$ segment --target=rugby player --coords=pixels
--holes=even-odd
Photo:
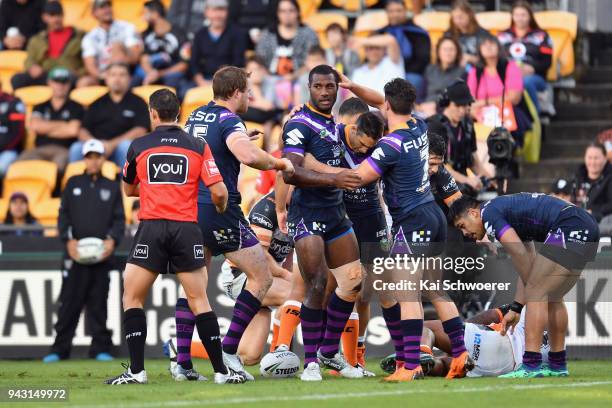
[[[140,196],[141,208],[139,215],[141,221],[134,239],[123,276],[124,282],[123,306],[125,335],[130,355],[130,365],[124,373],[106,380],[106,384],[147,384],[147,376],[144,367],[144,349],[147,332],[146,320],[143,306],[149,290],[160,273],[166,273],[169,269],[176,274],[185,292],[189,306],[195,315],[195,321],[202,343],[206,346],[215,372],[213,380],[217,383],[243,383],[247,378],[226,367],[223,361],[217,318],[210,305],[206,293],[207,281],[202,233],[197,224],[197,191],[200,178],[210,193],[211,201],[216,213],[223,213],[227,207],[228,192],[207,144],[202,140],[189,137],[177,124],[180,106],[175,94],[167,90],[159,90],[150,95],[149,110],[154,132],[133,141],[129,148],[123,172],[124,189],[127,196]]]
[[[187,120],[186,130],[191,136],[205,140],[209,146],[229,191],[228,206],[224,214],[218,214],[212,202],[211,191],[204,185],[200,185],[198,197],[198,218],[209,257],[222,254],[247,276],[246,284],[237,297],[230,326],[223,340],[223,359],[226,365],[235,371],[241,373],[250,381],[254,380],[253,376],[245,371],[237,353],[240,340],[253,317],[258,313],[266,293],[272,284],[272,275],[267,256],[244,216],[240,207],[241,198],[237,184],[241,164],[261,170],[277,169],[291,177],[294,171],[292,163],[286,159],[277,159],[254,145],[250,140],[243,122],[238,115],[247,111],[251,92],[248,82],[249,74],[237,67],[227,66],[218,70],[213,77],[213,101],[193,111]],[[191,340],[193,333],[193,315],[185,299],[181,297],[177,302],[176,308],[178,352],[176,370],[189,370],[193,368],[190,353]]]
[[[525,325],[525,349],[522,359],[522,365],[516,370],[503,376],[507,378],[528,378],[548,376],[567,376],[565,341],[568,319],[563,297],[575,284],[587,262],[595,259],[599,238],[599,229],[595,218],[585,210],[577,207],[563,200],[543,194],[519,193],[495,198],[482,204],[472,198],[464,197],[454,202],[450,209],[449,218],[465,236],[475,239],[482,239],[487,233],[491,240],[497,239],[508,252],[519,275],[519,282],[511,310],[504,316],[502,333],[518,323],[523,305],[527,305]],[[544,368],[540,351],[544,327],[548,327],[550,342],[549,365]],[[537,253],[533,242],[543,243]]]
[[[510,309],[510,303],[494,309],[484,311],[466,320],[464,341],[465,346],[474,362],[474,368],[467,373],[467,377],[495,377],[509,373],[521,366],[525,345],[525,331],[524,324],[526,308],[523,309],[519,323],[515,326],[513,331],[507,331],[505,335],[500,335],[503,317]],[[421,350],[427,350],[428,354],[421,353],[421,364],[427,376],[446,376],[451,359],[445,355],[434,357],[431,351],[434,346],[450,355],[451,351],[450,339],[443,330],[442,323],[438,320],[425,321],[425,326],[421,342]],[[545,332],[542,341],[541,351],[544,364],[548,363],[549,346],[547,333]],[[381,361],[381,368],[390,373],[394,367],[394,356],[389,356]]]
[[[351,314],[362,283],[362,272],[357,241],[342,201],[342,189],[357,187],[360,180],[354,172],[348,169],[335,174],[318,172],[304,168],[305,153],[310,153],[319,161],[337,168],[342,162],[343,144],[338,136],[331,110],[337,98],[339,75],[334,69],[326,65],[319,65],[309,72],[309,84],[310,100],[303,110],[288,120],[283,131],[283,153],[294,165],[296,173],[283,175],[285,183],[296,185],[287,216],[289,232],[294,240],[300,271],[307,287],[307,293],[300,311],[305,357],[305,369],[301,376],[302,381],[322,381],[319,362],[346,377],[353,378],[363,377],[363,371],[349,365],[338,351],[341,334]],[[327,319],[324,337],[317,351],[323,328],[323,305],[327,275],[330,270],[337,282],[337,288],[331,296],[326,309]],[[277,213],[285,213],[285,202],[277,200]]]
[[[383,194],[393,220],[393,244],[391,250],[392,255],[401,253],[419,256],[438,256],[442,251],[446,236],[447,223],[443,213],[434,201],[429,180],[429,160],[427,131],[425,123],[411,115],[416,97],[416,89],[407,81],[396,77],[385,86],[384,103],[379,104],[379,108],[387,120],[390,133],[379,140],[372,154],[355,169],[361,180],[361,185],[372,183],[382,177],[384,184]],[[424,377],[419,361],[419,343],[423,328],[423,312],[418,291],[418,299],[399,299],[404,365],[384,380],[389,381],[410,381]],[[431,300],[443,322],[444,328],[451,338],[453,359],[447,378],[463,377],[473,365],[463,343],[464,328],[455,305],[443,296],[437,296]],[[371,91],[353,83],[344,76],[342,86],[363,98],[363,93]],[[412,280],[419,279],[422,271],[409,275]]]

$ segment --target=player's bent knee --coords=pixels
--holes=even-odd
[[[357,260],[333,269],[331,271],[337,282],[338,286],[336,292],[338,295],[348,300],[355,300],[362,287],[363,275],[363,270],[359,261]]]

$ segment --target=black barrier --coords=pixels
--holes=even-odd
[[[53,327],[58,307],[57,301],[61,285],[63,248],[60,242],[54,238],[19,237],[15,238],[0,238],[0,359],[17,359],[40,358],[47,354],[53,341]],[[568,309],[570,323],[567,340],[568,350],[571,358],[612,358],[612,277],[611,270],[612,254],[603,252],[587,268],[571,293]],[[471,275],[463,274],[459,280],[485,289],[472,291],[458,290],[448,292],[465,314],[473,313],[484,307],[492,307],[512,301],[516,274],[507,256],[484,254],[482,271]],[[178,283],[173,275],[159,277],[147,300],[145,308],[148,325],[146,357],[162,357],[162,342],[175,334],[174,307],[178,291]],[[127,353],[122,334],[121,292],[121,269],[130,244],[124,241],[117,251],[117,270],[111,273],[111,282],[108,303],[108,328],[113,331],[114,355],[125,357]],[[371,299],[372,310],[366,338],[368,356],[383,356],[393,352],[389,336],[374,292]],[[213,260],[209,275],[208,295],[218,316],[222,334],[227,330],[234,302],[224,294],[220,278],[221,256]],[[90,339],[82,317],[74,341],[73,357],[86,357]],[[484,285],[508,283],[507,289],[493,291]],[[295,348],[299,355],[302,351],[300,331],[298,327]],[[457,277],[445,270],[444,280],[457,281]],[[428,313],[427,317],[436,318]]]

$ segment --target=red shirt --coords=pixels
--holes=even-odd
[[[274,188],[276,179],[276,170],[272,169],[273,170],[264,170],[260,171],[256,180],[256,191],[263,195],[267,194]],[[272,153],[275,158],[281,158],[281,151],[279,150]]]
[[[177,126],[160,126],[155,131],[132,142],[127,154],[127,159],[123,169],[123,180],[129,184],[140,184],[140,198],[141,208],[139,214],[139,219],[160,219],[187,222],[197,222],[197,199],[199,183],[201,179],[207,187],[223,180],[214,160],[209,146],[201,139],[191,137]]]
[[[64,49],[67,44],[73,33],[73,29],[70,27],[66,27],[61,30],[57,31],[52,31],[48,33],[48,57],[55,59],[60,57]]]

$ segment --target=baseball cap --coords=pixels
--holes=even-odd
[[[229,7],[229,3],[228,0],[207,0],[206,3],[206,7],[213,8],[227,8]]]
[[[48,79],[52,81],[57,82],[66,83],[71,81],[72,79],[72,75],[70,71],[68,69],[60,67],[56,67],[51,70],[48,75]]]
[[[88,140],[83,144],[82,151],[83,156],[87,156],[87,154],[92,153],[97,153],[101,155],[103,155],[105,150],[104,148],[104,144],[99,140],[95,139],[92,139]]]
[[[465,81],[459,80],[448,86],[447,91],[448,99],[452,102],[458,105],[468,105],[474,102],[474,98],[472,96],[469,88]]]
[[[12,193],[9,199],[9,202],[12,202],[13,200],[20,199],[24,200],[27,204],[28,200],[28,199],[25,193],[17,191],[17,192]]]
[[[561,178],[554,182],[552,188],[552,192],[555,194],[562,194],[571,195],[572,193],[572,184],[565,179]]]
[[[63,15],[63,8],[60,2],[56,0],[52,0],[54,1],[47,1],[43,8],[43,12],[44,14],[55,15]]]

